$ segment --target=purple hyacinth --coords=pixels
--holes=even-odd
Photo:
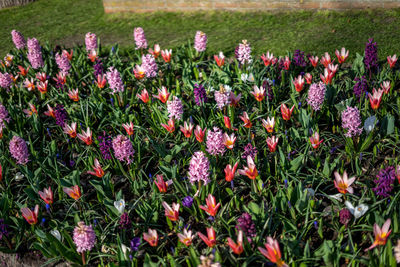
[[[114,152],[115,157],[120,161],[123,161],[129,164],[133,162],[133,156],[135,152],[135,150],[134,150],[131,142],[126,136],[122,135],[119,135],[112,140],[112,145]]]
[[[206,50],[207,39],[207,35],[203,32],[201,31],[197,31],[195,36],[194,43],[194,47],[197,52],[202,52]]]
[[[309,88],[307,101],[314,111],[320,110],[320,109],[325,97],[326,87],[324,83],[320,82],[319,83],[315,83],[311,84],[310,88]]]
[[[206,91],[203,85],[199,84],[196,83],[194,86],[194,91],[195,101],[196,105],[200,106],[208,101],[206,93]]]
[[[12,40],[14,44],[17,49],[23,49],[26,45],[26,41],[24,37],[19,31],[14,30],[13,29],[11,33],[12,37]]]
[[[181,101],[178,97],[174,96],[173,95],[173,100],[168,100],[167,103],[167,109],[169,114],[169,118],[174,118],[178,120],[181,119],[183,112],[183,106]]]
[[[69,71],[71,67],[70,62],[67,56],[63,53],[59,54],[58,52],[55,57],[56,62],[58,66],[62,73],[67,74],[68,74]]]
[[[293,57],[293,61],[294,65],[301,67],[303,67],[307,66],[307,63],[305,59],[305,53],[303,51],[299,50],[295,50]]]
[[[86,32],[85,39],[86,51],[96,50],[98,46],[97,43],[97,38],[96,34],[89,32],[87,34]]]
[[[132,225],[131,221],[129,217],[128,213],[124,212],[120,217],[119,224],[119,228],[122,229],[130,229]]]
[[[112,145],[112,140],[110,136],[107,136],[105,132],[103,132],[103,135],[98,136],[99,143],[99,147],[102,155],[105,160],[109,160],[112,159],[111,151]]]
[[[141,238],[139,237],[134,237],[130,242],[130,247],[132,251],[138,251],[139,247],[141,243]]]
[[[361,120],[361,118],[359,110],[355,107],[350,107],[348,106],[346,110],[345,110],[341,113],[342,123],[342,127],[348,131],[345,135],[347,137],[351,137],[359,135],[362,133]]]
[[[247,40],[244,40],[236,47],[235,52],[235,56],[241,66],[247,63],[250,64],[252,61],[251,52],[251,48],[249,44],[248,45]]]
[[[42,56],[41,48],[37,39],[35,38],[31,38],[33,39],[28,39],[27,45],[28,47],[28,54],[27,56],[32,68],[36,69],[44,66],[44,64]]]
[[[339,222],[343,224],[343,225],[347,225],[350,221],[351,219],[351,215],[350,211],[346,208],[344,208],[340,210],[339,215]]]
[[[57,104],[54,110],[55,120],[56,118],[56,124],[61,127],[64,127],[65,124],[67,119],[68,119],[68,115],[63,105],[59,104]]]
[[[125,91],[124,90],[124,85],[120,74],[117,69],[116,69],[113,67],[109,67],[108,71],[106,74],[107,81],[109,84],[110,89],[112,89],[112,94]]]
[[[395,169],[392,165],[388,167],[380,170],[379,174],[376,176],[377,178],[374,182],[376,185],[376,187],[372,189],[375,193],[377,196],[388,197],[389,197],[392,190],[393,190],[395,178],[396,178]]]
[[[152,54],[148,54],[146,55],[142,55],[142,64],[141,66],[144,70],[146,77],[149,78],[156,77],[157,75],[158,67],[154,57]]]
[[[8,73],[4,73],[4,74],[0,72],[0,87],[7,89],[10,89],[12,85],[13,81],[10,74]]]
[[[190,208],[192,206],[193,202],[193,198],[190,196],[186,196],[182,201],[182,205],[185,207]]]
[[[25,165],[27,164],[29,160],[29,156],[27,144],[26,144],[25,140],[18,136],[13,136],[9,144],[9,149],[12,156],[17,162],[17,164]]]
[[[188,177],[191,183],[194,184],[192,183],[203,181],[205,185],[209,182],[209,161],[205,154],[201,151],[198,151],[193,154],[191,161],[190,159]]]
[[[217,127],[214,127],[213,130],[208,130],[207,135],[207,139],[206,143],[207,147],[207,152],[212,155],[223,155],[225,151],[224,139],[222,131]]]
[[[147,42],[144,32],[144,30],[140,27],[138,27],[134,29],[134,33],[133,33],[136,46],[136,49],[142,49],[140,48],[146,49],[148,45]]]
[[[247,156],[250,156],[254,161],[256,154],[257,156],[257,152],[258,152],[256,147],[253,147],[251,143],[248,143],[244,148],[244,152],[243,152],[241,157],[244,159],[247,159]]]
[[[104,71],[103,64],[99,58],[94,65],[93,67],[94,71],[94,76],[97,80],[98,75],[103,75]]]
[[[371,71],[378,67],[378,56],[377,43],[375,42],[373,42],[373,38],[372,38],[370,39],[369,39],[367,43],[366,43],[364,59],[364,64],[366,68],[370,71]]]
[[[366,80],[365,76],[360,77],[362,78],[357,77],[353,80],[356,82],[353,88],[353,91],[356,97],[360,98],[362,95],[363,94],[367,92],[368,88],[367,80]]]
[[[5,128],[5,122],[9,123],[10,120],[8,112],[6,108],[0,103],[0,133],[3,131],[1,130]]]
[[[236,229],[241,230],[242,230],[245,235],[249,238],[252,238],[256,236],[256,227],[254,223],[250,214],[246,212],[242,214],[237,221]]]
[[[228,92],[215,91],[214,95],[217,106],[220,110],[227,105],[230,104],[230,93]]]

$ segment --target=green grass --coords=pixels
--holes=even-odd
[[[36,37],[41,42],[49,41],[54,45],[58,44],[70,47],[76,44],[83,44],[85,33],[89,31],[96,33],[101,39],[102,45],[112,45],[118,42],[122,48],[134,48],[133,28],[139,26],[143,27],[150,44],[159,43],[162,48],[173,48],[181,45],[194,38],[196,30],[203,30],[208,36],[208,53],[215,53],[222,50],[231,56],[235,47],[243,39],[247,39],[252,46],[255,53],[259,54],[270,50],[276,55],[282,55],[288,51],[299,49],[312,53],[320,54],[326,51],[331,52],[343,46],[349,49],[352,55],[356,52],[362,53],[367,39],[373,37],[378,43],[380,57],[383,58],[390,54],[399,53],[400,36],[397,31],[400,23],[400,9],[390,10],[362,10],[341,12],[337,11],[301,11],[274,13],[257,12],[253,13],[211,12],[137,14],[127,13],[106,15],[103,9],[101,0],[39,0],[25,6],[0,10],[0,55],[4,55],[13,46],[10,33],[13,28],[20,31],[27,37]]]

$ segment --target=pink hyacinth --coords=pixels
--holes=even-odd
[[[91,225],[87,226],[83,221],[77,223],[79,224],[75,227],[73,235],[73,240],[77,248],[77,253],[81,253],[85,251],[90,251],[94,246],[96,242],[96,235]]]
[[[106,77],[110,87],[112,90],[112,94],[125,91],[124,90],[124,85],[119,72],[118,71],[118,70],[113,67],[109,67],[109,71],[106,73]]]
[[[86,51],[96,50],[98,47],[97,42],[97,38],[96,34],[89,32],[85,35],[85,39]]]
[[[324,83],[320,82],[319,83],[315,83],[311,84],[311,85],[308,92],[308,97],[307,101],[314,111],[320,110],[322,104],[324,100],[326,89],[326,87]]]
[[[212,155],[223,155],[225,151],[224,139],[222,131],[217,127],[214,127],[213,130],[214,131],[208,130],[207,135],[207,139],[206,143],[207,147],[207,152]]]
[[[69,71],[71,67],[70,62],[66,54],[64,53],[61,54],[61,56],[58,52],[55,57],[56,62],[59,68],[63,74],[68,74]]]
[[[27,56],[32,68],[36,69],[44,66],[44,61],[43,63],[41,48],[37,39],[35,38],[31,38],[33,39],[28,39],[27,45],[28,47],[28,54]]]
[[[189,169],[188,177],[191,183],[194,184],[192,183],[203,181],[205,185],[206,184],[210,181],[209,178],[209,161],[204,152],[200,151],[198,151],[194,153],[190,162]]]
[[[158,69],[154,56],[150,54],[146,54],[148,55],[142,55],[142,64],[141,66],[144,70],[145,74],[147,78],[156,77]]]
[[[361,122],[361,118],[359,110],[355,107],[346,107],[348,108],[341,113],[342,123],[342,127],[348,131],[345,135],[347,137],[352,137],[358,135],[360,135],[362,132]]]
[[[246,63],[250,64],[252,60],[251,53],[251,48],[249,44],[248,45],[247,40],[243,40],[237,47],[235,51],[235,55],[240,64],[242,65]]]
[[[23,49],[26,45],[26,41],[24,37],[19,31],[14,30],[13,29],[11,33],[12,37],[12,40],[14,44],[17,49]]]
[[[181,119],[183,112],[183,106],[181,101],[178,97],[174,96],[172,102],[171,100],[167,101],[167,109],[169,114],[169,118],[174,118],[178,120]]]
[[[203,32],[201,31],[197,31],[195,36],[194,43],[194,48],[195,48],[197,52],[202,52],[206,50],[207,39],[207,35]]]
[[[112,145],[114,152],[115,157],[120,161],[124,161],[128,164],[132,163],[133,161],[133,156],[135,152],[135,150],[134,150],[131,142],[128,138],[123,135],[119,135],[112,140]]]
[[[4,73],[4,74],[0,72],[0,87],[7,89],[11,88],[13,81],[10,74],[6,73]]]
[[[5,127],[5,123],[3,122],[7,122],[7,124],[10,120],[8,112],[5,107],[6,106],[3,106],[0,102],[0,136],[2,132],[2,131]]]
[[[143,28],[139,27],[138,27],[134,29],[134,33],[133,33],[135,41],[136,47],[136,49],[142,49],[140,48],[146,49],[148,45],[147,42],[144,32]]]
[[[217,106],[220,110],[225,106],[229,104],[230,104],[230,93],[226,92],[215,91],[214,95]]]
[[[17,164],[19,164],[23,165],[27,164],[29,160],[28,159],[29,155],[27,145],[25,141],[25,140],[20,137],[14,135],[9,144],[9,149],[12,156],[17,162]]]

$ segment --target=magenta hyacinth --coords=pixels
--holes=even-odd
[[[136,46],[136,49],[142,49],[140,48],[146,49],[148,45],[147,42],[144,32],[143,28],[139,27],[138,27],[134,29],[134,33],[133,33]]]
[[[55,57],[56,62],[59,68],[63,74],[68,74],[69,71],[71,67],[70,62],[67,56],[63,53],[59,54],[58,52]]]
[[[157,75],[158,67],[155,60],[154,56],[150,54],[146,54],[148,55],[142,55],[142,63],[141,67],[144,69],[146,77],[149,78],[156,77]]]
[[[119,72],[118,71],[118,70],[113,67],[109,67],[109,71],[106,73],[106,77],[109,84],[109,86],[112,90],[112,94],[113,94],[124,91],[124,85]]]
[[[251,48],[249,44],[248,45],[247,40],[243,40],[242,43],[239,44],[235,51],[235,55],[240,64],[242,65],[247,63],[250,64],[252,60],[251,53]]]
[[[29,155],[27,145],[25,141],[25,140],[18,136],[13,136],[9,144],[9,149],[12,156],[17,162],[17,164],[19,164],[23,165],[27,164],[29,160],[28,161]]]
[[[5,122],[9,123],[10,120],[8,112],[6,108],[0,103],[0,134],[5,127]]]
[[[343,111],[341,115],[342,121],[342,127],[348,131],[345,135],[347,137],[351,137],[359,135],[362,133],[361,120],[361,118],[359,110],[355,107],[347,107],[347,109]]]
[[[128,138],[123,135],[119,135],[112,140],[112,145],[114,152],[115,157],[120,161],[124,161],[128,164],[132,163],[133,161],[133,156],[135,152],[135,150],[134,150],[131,142]]]
[[[207,39],[207,35],[203,32],[201,31],[197,31],[195,36],[194,43],[194,48],[195,48],[197,52],[202,52],[206,50]]]
[[[196,151],[198,152],[195,152],[190,161],[188,177],[191,183],[194,184],[192,183],[203,181],[206,185],[209,181],[209,161],[204,152],[200,151]]]
[[[26,41],[24,37],[19,31],[14,30],[13,29],[11,33],[12,37],[12,40],[14,44],[17,49],[23,49],[26,45]]]
[[[33,39],[28,39],[27,45],[28,47],[28,54],[27,56],[32,68],[36,69],[44,66],[44,64],[42,56],[41,48],[37,39],[35,38],[31,38]]]
[[[226,92],[215,91],[214,95],[217,106],[221,111],[223,107],[224,107],[230,103],[230,93]]]
[[[325,97],[326,87],[324,83],[320,82],[319,83],[315,83],[311,84],[311,85],[308,92],[308,97],[307,101],[314,111],[320,110],[320,109]]]
[[[170,100],[167,101],[167,109],[169,114],[169,118],[174,118],[178,120],[181,119],[183,112],[183,106],[181,101],[178,97],[174,96],[172,101]]]
[[[84,222],[80,221],[82,222],[78,222],[78,224],[75,228],[73,234],[73,240],[77,248],[77,252],[80,253],[92,250],[96,242],[96,235],[91,225],[87,226]]]
[[[206,143],[207,147],[207,152],[212,155],[223,155],[225,151],[224,139],[222,131],[217,127],[214,127],[213,130],[208,130],[207,135],[207,139]]]
[[[97,42],[97,38],[96,34],[89,32],[85,35],[85,39],[86,51],[96,50],[98,47]]]
[[[4,74],[0,72],[0,87],[7,89],[11,88],[13,81],[10,74],[6,73],[4,73]]]

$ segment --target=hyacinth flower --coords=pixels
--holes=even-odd
[[[328,67],[328,65],[332,63],[331,58],[328,52],[324,52],[326,53],[322,56],[320,61],[322,65],[326,68]]]
[[[67,134],[72,138],[76,138],[77,136],[76,130],[77,124],[78,123],[75,122],[71,123],[71,125],[68,125],[66,122],[63,128],[63,132],[66,134]]]
[[[320,74],[320,77],[323,83],[325,84],[329,84],[331,83],[334,76],[334,73],[329,71],[329,69],[327,68],[324,69],[324,74]]]
[[[320,137],[318,132],[314,132],[312,136],[309,137],[309,140],[311,144],[314,149],[317,149],[323,141],[323,139],[320,140]]]
[[[33,211],[30,209],[26,207],[21,208],[21,211],[22,215],[29,224],[33,225],[37,224],[38,221],[39,205],[35,205],[35,207]]]
[[[318,65],[319,60],[318,56],[311,56],[308,58],[310,62],[314,68]]]
[[[400,182],[400,165],[397,165],[395,171],[395,175],[398,180],[399,184]],[[1,169],[0,171],[1,174]],[[0,167],[1,168],[1,165]]]
[[[237,139],[233,133],[230,136],[226,133],[225,132],[223,139],[224,145],[229,149],[233,149],[236,139]]]
[[[277,61],[276,56],[275,58],[272,52],[271,54],[268,50],[266,54],[262,54],[261,58],[265,66],[267,67],[271,65],[274,65]]]
[[[272,117],[273,118],[267,117],[267,120],[263,119],[262,118],[262,123],[263,127],[267,130],[268,133],[272,133],[274,129],[275,123],[275,119],[276,118]]]
[[[33,78],[30,79],[30,80],[27,78],[26,78],[23,84],[24,87],[29,91],[34,91],[35,87],[35,86]]]
[[[163,50],[161,51],[161,55],[165,62],[168,63],[171,61],[172,51],[172,49],[167,50],[166,48],[165,50]]]
[[[344,171],[343,176],[339,176],[341,175],[336,171],[335,170],[334,174],[335,177],[334,184],[338,191],[343,194],[346,194],[347,192],[351,194],[353,193],[353,189],[351,186],[354,182],[356,178],[354,177],[352,177],[349,179],[346,171]]]
[[[223,53],[224,52],[219,52],[219,55],[214,55],[214,59],[219,67],[222,67],[223,66],[225,61],[225,57]]]
[[[69,98],[75,102],[78,102],[79,100],[79,91],[78,89],[72,90],[74,89],[70,90],[69,89],[68,94]]]
[[[44,82],[38,82],[37,81],[36,86],[39,92],[41,92],[43,94],[47,93],[48,82],[47,80]]]
[[[251,128],[252,126],[252,124],[247,113],[248,112],[243,112],[243,115],[238,117],[244,122],[244,125],[242,125],[246,128]]]
[[[148,233],[143,233],[143,239],[148,242],[150,246],[155,247],[158,245],[158,235],[157,231],[149,228],[148,231]]]
[[[54,118],[55,118],[55,113],[53,108],[48,104],[47,105],[48,110],[44,112],[44,115]]]
[[[165,209],[165,216],[171,220],[172,221],[177,221],[179,218],[179,212],[180,204],[172,203],[172,209],[170,205],[169,207],[169,204],[164,201],[163,200],[162,204]]]
[[[209,227],[211,228],[207,228],[207,236],[206,236],[200,232],[197,233],[197,235],[205,242],[207,246],[211,248],[215,246],[216,244],[216,234],[214,229],[212,228],[214,227]]]
[[[264,98],[266,94],[266,91],[264,87],[262,86],[259,87],[255,85],[254,84],[253,91],[250,92],[255,98],[257,101],[261,102]]]
[[[372,94],[368,94],[369,98],[369,101],[371,105],[371,108],[374,110],[378,109],[381,101],[382,100],[382,96],[384,91],[381,89],[377,90],[374,88],[373,87],[373,92]]]
[[[301,92],[303,89],[305,81],[303,77],[300,75],[292,81],[293,85],[294,83],[295,89],[297,92]]]
[[[170,94],[167,89],[166,87],[162,86],[162,88],[160,89],[158,89],[158,95],[154,95],[152,96],[158,99],[163,103],[166,103],[170,95]]]
[[[97,51],[94,49],[90,50],[88,53],[88,57],[91,62],[95,62],[96,61],[98,57],[97,55]]]
[[[131,121],[128,125],[128,123],[122,124],[123,128],[127,131],[126,132],[129,136],[133,135],[134,131],[134,126],[132,122]]]
[[[349,55],[349,51],[347,50],[343,47],[342,46],[340,53],[337,49],[335,52],[336,57],[337,56],[339,64],[344,63],[348,57]]]
[[[92,166],[92,167],[94,171],[88,171],[87,173],[95,176],[99,178],[102,178],[103,177],[105,173],[97,158],[94,161],[94,166]]]
[[[171,118],[169,119],[167,124],[161,124],[162,127],[166,129],[169,133],[173,133],[175,130],[175,124],[174,119]]]
[[[279,139],[278,137],[274,136],[270,137],[267,137],[266,141],[269,149],[271,153],[275,152],[276,150]]]
[[[307,84],[311,84],[312,82],[312,75],[310,73],[306,73],[304,77]]]
[[[274,263],[279,267],[288,267],[288,266],[282,259],[281,252],[277,240],[273,239],[272,237],[268,236],[267,239],[267,243],[264,244],[266,249],[262,248],[263,247],[258,247],[258,249],[261,253],[263,255],[267,258],[273,263]]]
[[[182,133],[183,133],[186,138],[190,138],[191,137],[194,126],[190,121],[189,124],[185,121],[184,124],[184,126],[180,126],[180,129]]]
[[[88,126],[86,132],[82,130],[82,134],[77,134],[77,137],[87,145],[91,145],[93,142],[92,137],[92,133],[89,127]]]
[[[391,223],[391,218],[387,219],[381,228],[375,223],[373,228],[375,237],[375,239],[372,245],[368,248],[363,251],[366,251],[370,250],[372,249],[376,247],[376,246],[385,245],[390,234],[391,234],[392,230],[389,230]]]
[[[135,78],[139,80],[144,78],[145,77],[145,73],[146,73],[144,68],[142,66],[138,65],[137,64],[133,70]]]
[[[290,119],[295,106],[294,104],[289,110],[285,104],[281,104],[281,108],[282,118],[287,121],[291,120]]]
[[[240,92],[237,96],[232,92],[231,91],[229,98],[230,106],[236,107],[238,104],[241,98],[241,94]]]
[[[398,59],[396,54],[392,56],[388,56],[387,58],[387,62],[388,62],[390,68],[392,69],[395,65],[397,61],[397,59]]]
[[[291,62],[288,56],[285,56],[283,63],[283,67],[285,70],[289,70]]]
[[[226,166],[224,170],[225,174],[225,178],[227,182],[231,182],[234,178],[239,162],[236,162],[233,167],[229,164]]]
[[[235,243],[229,236],[228,239],[228,244],[229,246],[235,254],[240,255],[243,251],[243,232],[241,229],[238,233],[237,239],[237,243]]]
[[[194,131],[195,137],[198,142],[202,143],[204,140],[205,135],[207,128],[203,128],[205,129],[203,131],[199,125],[197,125]]]
[[[107,83],[106,76],[105,74],[101,75],[100,74],[97,76],[97,80],[95,82],[97,86],[99,89],[103,89],[106,85]]]
[[[43,191],[38,191],[39,196],[41,197],[46,204],[51,205],[53,202],[53,193],[51,189],[51,187],[47,187],[49,188],[44,188]]]
[[[27,75],[30,68],[31,67],[26,68],[26,69],[22,66],[18,65],[18,69],[21,70],[17,73],[20,75],[24,77]]]
[[[179,239],[179,241],[187,246],[190,246],[194,237],[191,230],[186,230],[188,229],[184,228],[183,233],[178,233],[177,235]]]
[[[74,199],[77,200],[81,197],[81,190],[79,186],[77,185],[75,185],[71,187],[63,187],[63,191],[69,196]]]
[[[219,208],[221,205],[220,203],[216,204],[216,200],[214,196],[210,194],[209,194],[207,198],[206,199],[206,206],[201,206],[203,205],[198,206],[201,207],[199,208],[205,211],[211,216],[215,217],[217,213]]]
[[[150,99],[149,96],[148,91],[145,89],[143,89],[140,94],[137,94],[137,98],[138,98],[144,102],[144,103],[148,103]]]
[[[258,172],[255,165],[253,160],[251,156],[249,154],[247,157],[247,166],[244,167],[244,169],[239,169],[238,172],[240,174],[246,176],[251,179],[254,180],[258,176]]]
[[[391,84],[390,81],[383,81],[380,86],[381,86],[380,88],[386,93],[384,94],[388,94],[391,88]]]
[[[154,180],[154,182],[159,190],[161,194],[162,193],[165,193],[167,190],[168,184],[164,181],[163,176],[164,175],[156,175],[156,180]]]
[[[154,49],[150,48],[149,49],[149,53],[153,55],[155,59],[160,55],[160,49],[161,51],[159,44],[155,44],[154,47]]]

